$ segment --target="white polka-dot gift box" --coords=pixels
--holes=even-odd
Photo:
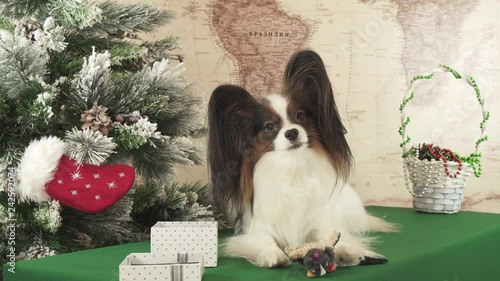
[[[174,252],[202,252],[206,268],[207,267],[217,267],[218,247],[217,221],[198,221],[196,222],[157,222],[151,229],[151,253]]]
[[[132,253],[126,257],[119,267],[119,275],[120,281],[152,281],[156,280],[167,281],[201,281],[204,271],[204,261],[202,253]]]

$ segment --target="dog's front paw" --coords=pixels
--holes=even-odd
[[[362,251],[361,251],[355,247],[350,247],[349,245],[345,244],[341,244],[339,243],[335,248],[334,253],[335,253],[334,257],[335,263],[336,265],[341,267],[348,266],[352,266],[359,265],[364,258]]]
[[[285,265],[291,262],[290,260],[282,250],[278,248],[273,248],[271,249],[267,249],[258,254],[255,261],[254,262],[255,265],[262,267],[277,267]]]

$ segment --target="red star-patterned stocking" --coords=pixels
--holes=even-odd
[[[95,213],[101,212],[114,204],[127,194],[135,179],[135,173],[132,167],[125,165],[116,165],[98,166],[86,164],[79,165],[73,160],[67,156],[63,155],[53,180],[46,184],[46,192],[52,198],[58,200],[62,204],[84,212]]]
[[[39,140],[32,141],[24,153],[18,168],[18,174],[19,184],[16,189],[21,199],[39,202],[47,201],[51,198],[57,200],[62,204],[84,212],[97,213],[109,208],[127,194],[135,179],[135,172],[133,168],[127,165],[111,165],[99,166],[87,164],[79,164],[64,154],[68,147],[62,140],[56,137],[43,137]]]

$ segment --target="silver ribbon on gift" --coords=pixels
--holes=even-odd
[[[171,280],[174,281],[183,281],[183,265],[179,264],[178,264],[171,266]]]
[[[188,262],[188,256],[189,256],[187,252],[179,252],[177,255],[177,262],[181,264],[189,263]]]
[[[173,265],[171,268],[171,280],[174,281],[183,281],[183,264],[189,263],[188,262],[188,258],[189,256],[187,252],[179,252],[177,255],[177,262],[178,264]]]

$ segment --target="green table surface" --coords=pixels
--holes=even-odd
[[[370,213],[400,224],[400,233],[376,234],[381,242],[375,246],[376,250],[385,255],[389,260],[388,264],[381,265],[338,268],[335,272],[325,275],[321,280],[330,280],[345,281],[349,280],[428,281],[500,280],[500,215],[493,214],[466,212],[450,215],[416,213],[412,209],[381,207],[368,207]],[[94,280],[111,281],[119,279],[118,264],[130,253],[150,252],[149,240],[142,242],[102,248],[60,255],[34,260],[16,262],[16,274],[7,273],[8,265],[4,265],[4,281],[60,281],[87,281]],[[242,259],[230,258],[220,255],[217,268],[206,268],[203,281],[243,280],[247,281],[284,280],[312,280],[306,277],[305,270],[297,263],[277,269],[258,268]],[[222,231],[219,236],[219,243],[231,234],[227,231]]]

